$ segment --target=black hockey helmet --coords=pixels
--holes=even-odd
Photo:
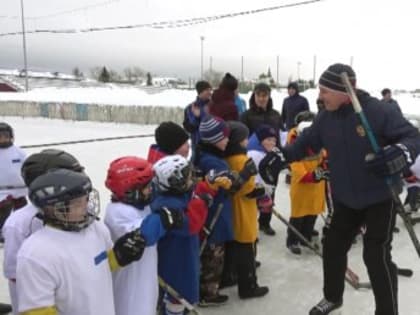
[[[8,124],[4,122],[0,122],[0,134],[3,134],[9,137],[10,139],[10,141],[0,143],[0,148],[5,148],[9,147],[13,144],[14,136],[14,132],[12,127]]]
[[[34,205],[39,209],[41,217],[45,224],[49,224],[67,231],[79,231],[92,223],[96,218],[98,211],[97,206],[99,206],[98,195],[96,191],[93,190],[92,183],[87,175],[69,170],[63,169],[56,169],[37,177],[29,187],[29,198]],[[75,218],[73,213],[72,202],[79,198],[86,196],[83,212],[79,216]],[[90,195],[92,192],[96,192],[95,201]]]
[[[301,122],[304,121],[312,122],[314,119],[316,115],[313,112],[309,111],[304,111],[300,112],[296,115],[294,121],[296,126],[297,125]]]
[[[85,169],[74,156],[64,151],[55,149],[46,149],[38,153],[35,153],[29,156],[24,162],[21,169],[21,173],[25,183],[28,187],[34,179],[52,169],[68,169],[77,172],[81,172]]]

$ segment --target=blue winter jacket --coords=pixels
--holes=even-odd
[[[236,95],[235,98],[235,103],[238,113],[239,116],[246,111],[246,103],[244,99],[243,99],[238,95]]]
[[[184,111],[184,116],[183,125],[184,129],[190,133],[192,146],[194,149],[199,140],[199,127],[200,123],[204,118],[207,115],[205,107],[209,104],[209,100],[203,100],[197,97],[195,101],[187,106]],[[194,116],[192,110],[192,106],[198,106],[200,109],[200,116],[198,117]]]
[[[209,227],[216,212],[219,205],[224,204],[220,215],[216,222],[215,226],[208,239],[208,244],[220,244],[233,239],[232,203],[226,191],[220,188],[218,192],[214,198],[212,207],[209,210],[207,220],[205,224],[207,228]],[[201,145],[201,149],[198,150],[198,155],[195,162],[196,167],[204,174],[206,174],[213,169],[217,172],[230,170],[228,164],[220,157],[207,151],[203,150]]]
[[[253,133],[250,137],[248,141],[247,151],[253,150],[266,153],[265,149],[264,148],[261,144],[261,143],[257,137],[255,133]]]
[[[295,126],[295,118],[297,114],[303,111],[309,111],[309,104],[306,98],[296,93],[295,95],[287,97],[288,98],[284,99],[281,116],[282,115],[283,123],[288,131]]]
[[[362,209],[368,206],[391,198],[389,190],[384,179],[376,176],[365,169],[365,156],[373,151],[367,136],[361,127],[360,121],[353,109],[352,104],[342,105],[337,111],[330,111],[322,110],[315,119],[311,127],[305,129],[292,145],[285,147],[285,154],[288,161],[294,161],[302,159],[306,154],[306,148],[310,147],[317,153],[322,147],[328,151],[332,191],[333,199],[353,209]],[[413,162],[420,151],[420,135],[417,129],[410,124],[395,107],[386,106],[377,99],[372,97],[367,93],[359,90],[357,95],[367,119],[380,146],[384,146],[399,143],[403,144],[409,149]]]
[[[183,297],[192,304],[198,303],[199,297],[199,276],[200,272],[199,255],[199,238],[197,234],[190,234],[188,223],[188,219],[185,219],[183,228],[167,231],[165,235],[159,240],[158,247],[158,270],[159,276],[178,292]],[[186,210],[191,197],[190,192],[182,195],[175,195],[157,194],[150,206],[152,211],[156,211],[165,206],[166,207],[184,212]]]

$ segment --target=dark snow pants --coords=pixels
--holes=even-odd
[[[367,230],[363,238],[363,257],[372,286],[373,292],[375,297],[376,309],[375,315],[398,315],[396,266],[391,260],[391,245],[396,216],[395,205],[391,199],[360,210],[352,209],[338,202],[334,202],[334,211],[330,227],[326,232],[323,247],[324,297],[331,302],[337,302],[343,298],[345,272],[347,264],[347,254],[356,235],[359,231],[362,224],[366,225]]]

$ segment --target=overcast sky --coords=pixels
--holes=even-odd
[[[420,68],[420,0],[326,0],[313,4],[227,19],[176,29],[153,29],[147,28],[79,34],[28,34],[27,39],[29,69],[68,72],[76,65],[87,73],[92,66],[103,65],[119,70],[127,66],[139,66],[155,74],[184,77],[200,77],[200,36],[204,36],[204,67],[208,68],[211,55],[213,69],[231,72],[239,77],[241,72],[241,56],[244,56],[244,76],[251,79],[271,67],[272,75],[276,78],[276,56],[279,56],[280,64],[279,78],[281,82],[286,82],[289,77],[297,78],[299,68],[300,78],[313,79],[313,58],[317,56],[316,79],[329,64],[337,62],[349,63],[353,55],[353,65],[358,77],[358,86],[372,90],[384,87],[409,89],[420,88],[419,72]],[[302,1],[298,0],[244,0],[238,1],[216,0],[209,1],[191,0],[110,0],[108,4],[53,17],[34,18],[105,2],[106,0],[25,0],[26,29],[83,28],[146,23],[230,13]],[[22,36],[0,37],[0,68],[23,68]],[[12,18],[20,15],[20,0],[0,0],[0,33],[21,31],[20,18]]]

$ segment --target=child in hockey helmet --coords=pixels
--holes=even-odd
[[[99,212],[99,200],[98,193],[93,190],[91,181],[85,174],[63,169],[57,169],[37,177],[31,184],[29,188],[29,197],[32,202],[39,210],[44,223],[51,225],[66,231],[79,231],[87,227],[96,219]]]
[[[7,148],[13,145],[14,139],[14,132],[11,126],[8,124],[4,122],[0,122],[0,148]]]
[[[113,193],[112,198],[113,201],[121,201],[121,202],[133,205],[145,205],[150,203],[152,192],[151,184],[154,174],[151,163],[143,159],[131,156],[127,156],[115,160],[110,164],[105,185]]]
[[[156,174],[155,181],[156,179],[157,189],[162,193],[166,192],[183,194],[191,190],[194,183],[193,178],[192,166],[185,158],[179,155],[172,155],[158,161],[154,166],[154,170]]]

